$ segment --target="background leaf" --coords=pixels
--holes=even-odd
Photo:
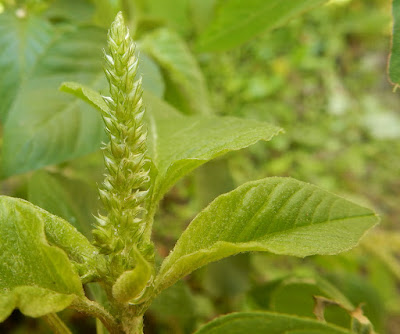
[[[180,238],[171,254],[164,260],[157,280],[158,288],[163,289],[198,268],[210,262],[244,251],[266,251],[278,254],[293,255],[302,257],[317,254],[335,254],[348,250],[356,245],[365,232],[377,223],[378,219],[372,211],[308,184],[289,178],[274,177],[247,183],[229,193],[220,196],[205,209],[197,215]]]
[[[0,56],[0,71],[1,75],[0,86],[0,121],[4,121],[13,102],[17,94],[21,84],[34,67],[39,58],[45,51],[53,39],[54,33],[53,29],[47,21],[33,15],[29,15],[28,17],[18,18],[15,13],[10,11],[0,14],[0,50],[2,50]]]
[[[66,254],[61,250],[48,244],[44,232],[44,226],[46,219],[50,219],[40,209],[36,209],[32,204],[22,200],[4,196],[0,196],[0,292],[0,321],[4,320],[17,306],[25,315],[37,317],[52,312],[60,311],[69,305],[75,297],[84,295],[81,282]]]
[[[206,85],[205,80],[196,60],[188,48],[184,40],[182,40],[178,34],[170,30],[163,28],[146,35],[144,39],[140,42],[140,47],[148,53],[153,59],[159,63],[163,71],[166,82],[166,86],[165,99],[181,111],[188,114],[211,114],[211,109],[209,103],[209,98]]]
[[[400,0],[393,0],[392,3],[393,26],[392,41],[392,46],[389,65],[388,69],[389,71],[389,77],[391,82],[396,85],[400,84]]]
[[[266,333],[271,334],[281,334],[286,333],[295,334],[351,334],[346,329],[330,325],[314,320],[307,318],[303,318],[276,313],[262,312],[245,312],[241,313],[234,313],[217,318],[199,329],[195,334],[223,334],[227,333],[234,334],[248,334],[251,327],[251,333],[258,334],[262,334]]]
[[[28,200],[32,203],[48,211],[53,214],[63,218],[69,222],[75,227],[84,235],[91,240],[91,231],[95,221],[93,215],[99,208],[99,204],[97,199],[98,195],[97,189],[82,180],[68,178],[59,174],[44,172],[46,171],[40,171],[33,174],[28,183]]]
[[[221,51],[230,49],[241,44],[261,32],[275,28],[285,23],[293,17],[300,14],[305,11],[326,1],[327,0],[294,0],[290,1],[270,0],[251,0],[244,2],[240,0],[226,0],[220,2],[216,9],[215,16],[212,22],[200,36],[197,42],[197,50],[202,52],[209,51]]]
[[[3,175],[8,176],[36,169],[50,164],[54,164],[86,154],[98,149],[104,134],[101,118],[97,113],[82,102],[75,98],[58,92],[57,89],[61,82],[67,79],[75,79],[95,87],[105,87],[105,79],[102,72],[101,49],[105,41],[105,30],[87,27],[73,30],[64,34],[49,50],[37,66],[31,78],[24,84],[4,126],[3,167]]]

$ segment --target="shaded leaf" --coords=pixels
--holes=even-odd
[[[222,316],[212,321],[199,329],[195,334],[248,334],[251,328],[251,333],[258,334],[306,334],[351,334],[346,329],[330,325],[307,318],[303,318],[276,313],[262,312],[244,312],[242,313],[232,313],[228,315]]]
[[[90,240],[91,238],[91,231],[95,221],[93,215],[99,208],[97,199],[98,195],[97,189],[82,180],[68,178],[58,174],[52,174],[44,171],[40,171],[33,174],[28,183],[28,200],[32,203],[39,206],[53,214],[63,218],[69,222]]]
[[[33,15],[19,19],[14,12],[5,12],[0,15],[0,71],[1,75],[0,86],[0,121],[4,121],[23,81],[32,70],[39,58],[45,51],[51,42],[54,36],[53,30],[50,24],[46,21]]]
[[[86,154],[98,149],[104,134],[101,117],[84,103],[75,98],[57,91],[58,87],[63,80],[76,79],[95,87],[105,87],[105,80],[102,72],[101,49],[105,41],[105,30],[91,27],[85,27],[68,32],[58,39],[43,57],[30,78],[22,87],[4,126],[4,138],[2,171],[4,176],[8,176],[36,169],[50,164],[54,164]]]
[[[197,42],[197,49],[202,52],[207,51],[220,51],[227,50],[239,45],[253,37],[259,33],[269,30],[286,23],[290,19],[295,16],[300,14],[309,9],[327,1],[325,0],[294,0],[290,1],[272,0],[249,0],[247,1],[235,0],[220,1],[216,9],[214,18],[211,23],[200,36]]]
[[[61,250],[48,244],[44,231],[44,225],[52,219],[51,215],[27,202],[22,200],[0,195],[0,321],[4,320],[11,313],[13,309],[17,307],[26,315],[37,317],[52,312],[60,311],[69,305],[75,297],[84,295],[81,282],[66,254]]]
[[[206,84],[202,73],[194,57],[183,40],[175,33],[165,28],[146,35],[140,44],[141,49],[145,50],[153,59],[159,63],[164,72],[167,81],[166,90],[166,100],[185,113],[190,114],[210,114],[211,112]]]
[[[220,196],[205,209],[197,215],[180,238],[171,254],[164,260],[156,284],[159,290],[163,289],[198,268],[210,262],[245,251],[266,251],[278,254],[292,255],[302,257],[317,254],[336,254],[354,247],[367,230],[377,224],[378,219],[372,211],[308,184],[289,178],[274,177],[247,183],[229,193]]]

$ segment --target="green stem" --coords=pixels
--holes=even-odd
[[[104,325],[111,334],[117,334],[124,333],[121,326],[112,315],[99,304],[98,303],[85,298],[78,298],[69,306],[79,312],[92,316],[99,319]]]
[[[54,333],[59,334],[72,334],[72,333],[66,325],[58,316],[56,313],[51,313],[44,316],[43,317],[44,321],[45,321]]]

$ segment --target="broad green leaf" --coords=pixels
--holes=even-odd
[[[42,171],[38,171],[32,175],[28,183],[28,200],[32,203],[68,221],[90,240],[91,238],[91,231],[95,222],[93,215],[99,208],[99,204],[97,199],[98,195],[97,189],[86,182],[82,180],[65,177],[59,174]]]
[[[156,281],[157,289],[161,290],[203,265],[237,253],[249,251],[262,251],[302,257],[317,254],[336,254],[354,247],[367,230],[377,224],[378,219],[372,211],[306,183],[289,178],[274,177],[247,183],[229,193],[220,196],[205,209],[197,215],[180,238],[171,254],[164,261]]]
[[[58,163],[90,153],[99,149],[101,141],[105,139],[104,126],[99,114],[77,98],[62,93],[56,90],[64,80],[77,80],[86,84],[90,87],[105,92],[107,85],[102,66],[101,48],[105,45],[106,30],[93,27],[74,28],[60,36],[43,56],[30,77],[25,82],[21,88],[4,126],[4,139],[2,173],[4,177],[37,169],[44,166]],[[140,71],[149,77],[144,82],[143,86],[156,94],[162,94],[163,86],[161,75],[152,61],[144,56]]]
[[[285,23],[293,17],[300,14],[309,9],[327,1],[325,0],[293,0],[289,1],[275,0],[250,0],[246,1],[238,0],[227,0],[220,1],[217,7],[213,21],[211,23],[200,36],[197,42],[197,49],[202,52],[209,51],[221,51],[230,49],[239,45],[260,33],[277,27]]]
[[[52,40],[54,35],[53,29],[47,21],[33,15],[22,18],[18,18],[14,12],[6,12],[0,15],[0,71],[1,75],[0,86],[0,121],[4,121],[13,102],[17,94],[21,84],[34,67],[39,58],[45,51],[49,44]]]
[[[210,114],[211,112],[206,84],[201,71],[194,57],[183,40],[175,33],[165,28],[146,35],[144,39],[140,42],[140,47],[150,56],[159,63],[165,75],[166,83],[167,81],[165,99],[185,113],[190,114]]]
[[[331,325],[308,318],[303,318],[276,313],[262,312],[245,312],[241,313],[233,313],[223,316],[217,318],[199,329],[195,334],[249,334],[249,329],[252,334],[311,334],[351,334],[351,332],[343,328]]]
[[[400,85],[400,0],[393,0],[392,3],[393,27],[392,40],[391,47],[392,47],[391,51],[389,67],[388,66],[389,74],[389,78],[393,85]]]
[[[153,201],[155,205],[169,189],[181,178],[197,167],[217,157],[230,151],[237,150],[250,146],[260,140],[268,141],[283,130],[267,123],[229,117],[182,116],[172,107],[149,93],[145,93],[144,98],[148,124],[148,152],[159,172],[155,180],[155,186],[153,190]],[[107,108],[99,93],[80,84],[67,82],[60,89],[81,98],[100,110]]]
[[[105,41],[105,31],[97,28],[86,27],[77,29],[66,33],[57,40],[43,57],[30,78],[22,87],[4,126],[3,167],[3,176],[8,176],[36,169],[50,164],[54,164],[86,154],[98,149],[101,141],[105,137],[101,118],[98,113],[76,98],[66,95],[56,90],[62,81],[70,79],[75,79],[95,87],[105,87],[105,80],[102,72],[101,49]]]
[[[0,195],[0,321],[4,320],[17,307],[26,315],[37,317],[52,312],[60,311],[69,305],[76,296],[84,296],[81,282],[66,254],[59,248],[50,246],[46,239],[44,226],[55,217],[25,201]],[[63,232],[57,229],[59,234]]]

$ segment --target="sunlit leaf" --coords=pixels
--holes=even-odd
[[[289,178],[273,177],[247,183],[229,193],[220,196],[205,209],[197,215],[180,238],[171,254],[164,260],[156,283],[161,290],[203,265],[237,253],[249,251],[265,251],[277,254],[293,255],[302,257],[317,254],[336,254],[354,247],[367,230],[377,224],[378,219],[372,211],[306,183]]]

